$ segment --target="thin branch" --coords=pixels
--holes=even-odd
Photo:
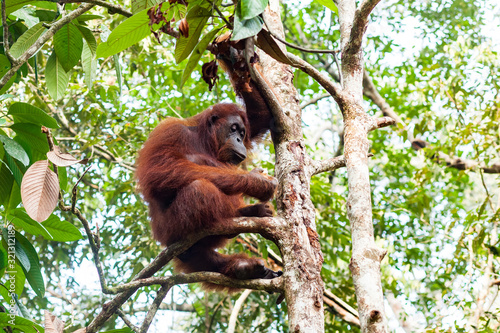
[[[375,7],[381,0],[364,0],[361,4],[356,10],[352,27],[350,32],[349,41],[344,52],[347,54],[353,55],[358,53],[361,47],[364,34],[366,30],[368,23],[368,19],[369,15]]]
[[[61,199],[59,206],[61,210],[70,212],[78,218],[82,224],[85,230],[88,240],[90,246],[93,254],[93,260],[96,267],[102,291],[105,294],[112,294],[113,292],[107,285],[105,278],[104,273],[101,262],[99,258],[99,250],[98,241],[96,244],[96,239],[90,228],[90,225],[87,219],[86,219],[78,208],[76,208],[76,198],[77,194],[76,185],[73,187],[72,196],[72,201],[71,206],[65,206]]]
[[[340,318],[348,323],[357,327],[360,327],[360,323],[359,316],[356,316],[351,313],[341,306],[336,302],[325,296],[323,296],[323,302],[332,309],[334,313],[338,315]]]
[[[293,66],[301,70],[312,77],[314,79],[334,98],[339,105],[341,109],[344,103],[344,99],[342,95],[342,90],[340,85],[336,82],[332,81],[320,72],[313,66],[304,60],[291,53],[287,53],[287,56],[290,60]]]
[[[282,290],[281,280],[277,280],[278,278],[267,280],[263,279],[245,280],[232,279],[220,273],[210,272],[194,272],[196,273],[182,274],[178,274],[169,276],[155,277],[151,277],[137,280],[114,287],[112,291],[123,292],[131,290],[136,290],[141,287],[157,285],[174,285],[206,282],[223,286],[226,286],[237,289],[241,288],[257,290],[264,290],[270,292],[281,292]]]
[[[336,64],[339,78],[339,82],[342,87],[343,85],[343,76],[341,68],[341,66],[340,62],[338,58],[338,52],[334,53],[333,54],[334,60]]]
[[[269,26],[268,25],[265,19],[266,15],[263,15],[264,24],[266,27],[268,31],[275,39],[284,44],[290,47],[298,50],[304,52],[309,53],[330,54],[335,54],[339,52],[340,51],[334,50],[327,50],[311,49],[302,47],[291,43],[282,38],[273,32]]]
[[[150,325],[156,314],[156,313],[171,287],[171,285],[167,284],[166,284],[161,286],[161,287],[157,293],[156,297],[151,305],[149,310],[142,324],[139,332],[142,333],[146,333],[148,330]]]
[[[12,55],[10,52],[9,39],[10,38],[9,33],[9,27],[7,22],[6,7],[6,0],[1,0],[1,12],[2,16],[3,34],[3,42],[4,52],[13,67],[17,62],[17,61]]]
[[[80,6],[75,10],[71,12],[62,18],[58,21],[51,25],[50,29],[49,29],[36,40],[34,44],[27,49],[16,61],[12,66],[0,80],[0,88],[3,88],[8,81],[10,80],[20,67],[34,55],[46,42],[54,36],[56,32],[62,28],[63,26],[95,6],[92,4],[85,4]]]
[[[100,6],[108,9],[109,14],[118,14],[122,15],[126,17],[130,17],[134,14],[133,13],[129,11],[118,5],[112,4],[103,0],[41,0],[44,1],[62,3],[87,3]]]
[[[310,105],[317,103],[319,100],[332,96],[328,93],[324,94],[322,94],[317,96],[313,98],[308,101],[307,101],[300,105],[300,108],[303,109]]]
[[[192,312],[190,313],[196,312],[195,308],[190,304],[184,302],[179,304],[175,303],[165,303],[165,302],[161,304],[159,309],[162,310],[178,311],[183,312]],[[149,309],[146,307],[137,307],[139,308],[134,307],[134,312],[147,312]]]
[[[135,325],[127,318],[125,314],[121,309],[117,309],[116,313],[131,330],[137,333],[139,332],[139,328]]]
[[[390,117],[382,117],[378,118],[375,118],[371,128],[368,130],[371,131],[380,128],[381,128],[394,125],[395,123],[396,125],[396,120]]]
[[[176,256],[182,253],[199,240],[210,235],[223,235],[243,233],[247,232],[252,233],[259,233],[266,238],[271,239],[278,239],[282,230],[286,225],[285,221],[281,218],[277,217],[259,218],[237,218],[232,220],[233,224],[229,225],[220,226],[208,231],[203,231],[184,240],[171,245],[160,253],[153,261],[134,277],[133,281],[149,278]],[[133,295],[140,286],[134,286],[119,294],[109,302],[104,305],[102,310],[87,328],[87,333],[91,333],[95,332],[115,313],[117,309]],[[177,279],[187,278],[188,275],[176,275]],[[111,288],[113,292],[117,292],[115,288]],[[240,286],[246,288],[250,288],[250,286]]]
[[[115,163],[130,171],[134,172],[135,168],[132,164],[128,163],[117,157],[103,146],[101,145],[91,145],[96,149],[95,154],[113,163]],[[72,128],[70,126],[68,121],[63,113],[61,108],[57,109],[57,110],[51,105],[47,103],[47,105],[53,113],[54,113],[64,129],[76,138],[77,132]],[[77,141],[81,143],[86,144],[87,140],[83,139],[69,138],[57,138],[58,140],[73,141]]]
[[[344,156],[339,156],[325,160],[317,161],[312,161],[312,165],[311,175],[315,175],[323,172],[332,171],[346,166],[346,161]]]
[[[227,333],[234,333],[235,331],[237,319],[239,313],[245,301],[248,297],[252,291],[253,290],[247,289],[243,291],[243,292],[237,300],[231,312],[231,313],[228,325]]]

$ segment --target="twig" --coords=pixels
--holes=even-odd
[[[235,331],[236,323],[238,315],[241,309],[243,304],[248,297],[252,291],[253,290],[247,289],[243,291],[243,292],[237,300],[232,310],[229,321],[228,326],[227,332],[230,333],[234,333]]]
[[[343,76],[341,68],[341,65],[338,59],[338,53],[340,52],[337,52],[333,53],[334,60],[336,64],[339,78],[339,82],[342,87],[343,85]]]
[[[166,284],[161,286],[161,287],[157,293],[156,297],[151,305],[149,310],[142,324],[139,332],[142,333],[146,333],[148,330],[150,325],[160,306],[167,294],[171,287],[171,285],[167,284]]]
[[[307,62],[291,53],[287,53],[287,57],[291,60],[293,66],[300,69],[304,72],[309,75],[319,83],[335,100],[339,106],[342,111],[344,103],[345,104],[341,86],[337,82],[332,81]]]
[[[221,19],[225,22],[228,29],[233,29],[233,25],[227,20],[220,10],[216,5],[214,2],[208,1],[209,2],[213,5],[212,6],[218,14]]]
[[[50,152],[51,151],[54,151],[55,147],[52,136],[49,129],[47,127],[43,126],[41,128],[42,133],[45,133],[49,147]],[[53,170],[57,177],[59,178],[58,170],[57,166],[53,163],[52,164]],[[62,189],[60,189],[59,192],[59,199],[60,203],[63,199],[63,196]]]
[[[116,313],[131,330],[137,333],[139,332],[139,328],[135,325],[127,318],[125,314],[121,309],[117,309]]]
[[[57,31],[61,29],[64,25],[70,22],[77,17],[89,10],[95,6],[92,4],[85,4],[78,7],[78,8],[56,22],[41,36],[36,40],[34,44],[27,49],[17,60],[15,64],[14,62],[11,67],[0,80],[0,89],[4,87],[6,83],[10,80],[20,67],[29,59],[50,39],[54,36]]]
[[[375,118],[373,123],[370,129],[368,130],[371,131],[380,128],[386,127],[389,126],[396,124],[396,120],[390,117],[382,117],[378,118]]]
[[[207,327],[206,328],[206,332],[209,333],[211,332],[211,328],[216,317],[217,313],[224,303],[228,296],[226,295],[217,305],[214,310],[209,323]]]
[[[275,39],[284,44],[290,47],[298,50],[304,52],[309,53],[330,54],[335,54],[339,52],[340,51],[334,50],[327,50],[311,49],[302,47],[288,42],[273,32],[269,26],[268,25],[265,19],[265,15],[263,15],[263,20],[266,27],[268,31]]]
[[[12,55],[10,52],[9,39],[9,27],[7,22],[6,9],[6,0],[1,0],[1,6],[3,30],[3,40],[4,52],[10,62],[12,66],[16,65],[17,61]]]
[[[327,94],[323,94],[319,95],[300,105],[300,108],[303,109],[310,105],[317,103],[320,100],[331,96],[330,94],[326,93]]]
[[[364,0],[361,4],[356,10],[352,27],[350,32],[349,41],[347,45],[345,52],[351,55],[357,54],[361,47],[363,38],[368,22],[368,17],[374,8],[381,0]]]
[[[76,208],[77,192],[77,186],[85,174],[90,168],[89,166],[73,187],[72,192],[71,206],[66,206],[61,198],[59,202],[59,206],[62,211],[69,211],[79,219],[83,226],[85,230],[88,240],[90,246],[93,254],[93,259],[97,270],[102,291],[106,294],[111,294],[112,292],[108,286],[107,286],[102,265],[99,258],[99,246],[96,242],[95,237],[90,228],[90,225],[87,219],[86,219],[78,208]]]
[[[183,252],[198,240],[210,235],[216,235],[235,234],[247,232],[254,233],[259,233],[269,239],[277,239],[280,235],[282,229],[286,226],[286,222],[279,217],[267,218],[237,218],[232,220],[233,224],[218,227],[208,231],[202,231],[170,246],[162,251],[153,261],[134,277],[133,282],[151,277],[154,274],[159,270],[174,257]],[[113,299],[104,305],[102,310],[87,328],[86,332],[91,333],[96,332],[116,311],[125,301],[131,297],[140,286],[132,286],[118,295]],[[176,275],[177,279],[188,278],[189,274],[185,275]],[[235,282],[226,277],[226,282]],[[205,271],[204,276],[218,273],[206,273]],[[239,287],[250,288],[250,286],[246,285]],[[111,291],[116,292],[115,286]],[[207,281],[209,282],[218,283],[215,281]],[[201,273],[192,273],[196,275]],[[236,280],[240,282],[245,280]]]
[[[67,3],[87,3],[100,6],[108,9],[109,14],[118,14],[122,15],[126,17],[131,17],[133,14],[129,11],[125,9],[118,5],[112,4],[103,0],[41,0],[44,1],[62,3],[62,4]]]
[[[332,171],[346,166],[346,161],[344,156],[339,156],[325,160],[319,161],[312,161],[312,165],[311,175],[315,175],[323,172]]]
[[[88,166],[82,175],[81,175],[75,184],[72,189],[72,197],[71,204],[72,202],[71,209],[71,210],[74,214],[76,207],[77,188],[79,184],[84,176],[88,171],[91,167],[90,165],[89,168]]]

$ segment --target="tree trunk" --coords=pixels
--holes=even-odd
[[[274,135],[274,141],[276,156],[275,175],[279,181],[278,193],[276,198],[278,214],[286,220],[286,225],[279,240],[279,246],[283,257],[284,267],[285,298],[287,303],[290,332],[324,332],[323,293],[323,283],[320,274],[323,261],[315,223],[315,210],[310,198],[310,183],[309,158],[306,153],[301,124],[302,124],[298,94],[293,84],[293,73],[290,66],[278,62],[264,53],[259,52],[260,59],[267,83],[273,91],[282,109],[283,116],[286,120],[288,125],[286,129],[279,128],[281,135]],[[283,35],[283,28],[280,18],[280,5],[278,0],[271,0],[266,11],[266,21],[275,33]]]

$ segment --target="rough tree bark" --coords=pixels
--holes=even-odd
[[[363,74],[364,70],[362,40],[367,27],[369,13],[380,0],[364,0],[357,9],[354,0],[337,1],[340,21],[342,62],[341,69],[343,81],[340,107],[344,118],[344,139],[345,145],[344,156],[346,160],[349,193],[347,201],[347,211],[349,220],[351,224],[352,244],[353,251],[350,264],[350,268],[355,287],[362,332],[387,332],[381,281],[380,264],[386,252],[375,245],[373,231],[371,197],[369,178],[368,157],[369,142],[367,136],[369,131],[378,127],[376,120],[366,114],[363,107]]]
[[[301,113],[296,91],[292,84],[292,74],[289,66],[278,62],[262,52],[260,57],[266,80],[281,109],[272,111],[278,125],[273,137],[276,153],[275,171],[280,184],[277,197],[279,215],[284,218],[288,226],[279,238],[279,244],[284,263],[284,277],[285,294],[289,311],[290,330],[294,332],[320,332],[324,331],[322,300],[323,285],[320,276],[321,265],[323,260],[316,231],[314,212],[309,193],[311,175],[340,163],[347,166],[349,193],[347,203],[348,216],[351,223],[353,250],[350,267],[354,282],[359,310],[362,332],[387,332],[381,282],[380,263],[386,252],[375,245],[373,233],[371,200],[368,163],[368,131],[396,123],[388,117],[378,119],[371,117],[363,110],[363,67],[362,40],[367,27],[368,16],[379,0],[364,0],[357,9],[355,0],[339,0],[335,2],[339,9],[342,63],[341,68],[341,85],[336,84],[299,58],[287,53],[283,47],[279,53],[274,45],[272,53],[276,59],[287,62],[309,74],[319,82],[334,98],[341,110],[344,118],[344,129],[345,151],[344,157],[320,162],[313,162],[307,154],[302,138]],[[279,0],[273,0],[264,14],[267,29],[272,31],[271,35],[283,37],[283,29],[279,15]]]
[[[310,198],[310,160],[306,152],[301,125],[301,110],[297,91],[293,85],[293,74],[290,66],[276,61],[261,51],[260,56],[261,64],[265,73],[265,78],[281,107],[281,114],[274,113],[275,119],[280,119],[277,123],[273,137],[276,154],[275,176],[280,180],[276,199],[278,214],[286,220],[287,227],[283,229],[278,243],[283,257],[285,294],[288,308],[289,327],[291,332],[324,332],[323,285],[320,274],[323,261],[315,223],[315,210]],[[283,36],[283,28],[280,17],[280,4],[278,0],[271,0],[265,14],[267,23],[273,32]]]

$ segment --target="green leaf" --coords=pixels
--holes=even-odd
[[[76,18],[79,23],[81,23],[87,21],[97,19],[101,19],[105,17],[101,15],[91,14],[84,14],[82,15],[81,15]]]
[[[55,100],[59,100],[63,97],[69,81],[69,75],[59,61],[57,56],[54,51],[49,58],[47,62],[46,69],[46,82],[48,91],[51,97]]]
[[[0,54],[0,78],[1,78],[10,70],[11,66],[10,62],[6,56],[2,54]],[[0,94],[4,94],[12,85],[14,82],[17,75],[17,73],[12,77],[11,77],[7,83],[6,82],[5,86],[0,89]]]
[[[82,56],[82,65],[85,76],[85,83],[90,91],[96,76],[97,66],[97,60],[86,42],[85,42],[83,47]]]
[[[132,0],[131,4],[132,8],[132,13],[135,14],[145,9],[148,9],[162,2],[162,0]],[[168,5],[168,3],[167,3],[163,5]]]
[[[14,178],[19,186],[21,186],[22,180],[25,170],[24,166],[15,160],[10,156],[6,154],[5,158],[6,162],[14,177]]]
[[[69,222],[60,219],[56,216],[52,214],[48,219],[41,223],[44,228],[52,235],[54,241],[67,242],[71,241],[75,241],[84,238],[79,230],[79,229]]]
[[[263,24],[263,19],[259,16],[257,16],[248,20],[242,20],[235,14],[234,21],[234,26],[233,35],[230,40],[240,40],[246,38],[251,37],[259,33],[262,28]]]
[[[119,58],[117,54],[113,55],[113,56],[115,67],[117,77],[118,87],[119,85],[120,96],[122,93],[122,78],[121,67],[119,62]]]
[[[97,43],[94,35],[91,30],[83,26],[79,25],[77,25],[77,27],[81,33],[87,44],[87,45],[92,53],[93,57],[95,55],[97,48]]]
[[[28,166],[29,162],[29,158],[26,152],[21,145],[12,139],[6,136],[0,134],[0,142],[2,142],[5,150],[10,156],[20,161],[24,166]]]
[[[33,235],[42,235],[45,239],[49,240],[53,240],[53,237],[47,229],[40,223],[30,218],[24,209],[18,208],[12,211],[10,215],[7,217],[9,221],[16,226]]]
[[[36,124],[45,126],[49,128],[60,128],[56,120],[41,109],[38,108],[27,103],[18,102],[12,104],[9,108],[8,114],[13,115],[15,122],[23,122]]]
[[[239,8],[240,12],[239,15],[241,19],[242,20],[246,20],[250,19],[259,15],[264,11],[267,6],[268,2],[268,0],[240,0],[237,5],[237,11]]]
[[[3,164],[6,162],[0,161],[0,204],[4,206],[4,210],[8,205],[7,203],[11,196],[12,188],[14,183],[14,179],[12,174],[10,170],[6,164]]]
[[[11,50],[11,54],[16,58],[20,57],[23,53],[27,51],[35,42],[47,29],[42,25],[44,23],[40,22],[28,30],[18,38],[16,42],[12,45]]]
[[[38,9],[35,11],[35,15],[39,18],[40,21],[50,22],[53,21],[57,18],[58,14],[57,12],[50,10],[46,10]]]
[[[208,44],[212,41],[214,37],[223,27],[219,27],[214,29],[204,36],[197,45],[193,52],[191,54],[183,73],[181,81],[181,88],[189,77],[198,63],[207,47]]]
[[[313,0],[320,4],[326,7],[332,11],[332,12],[337,13],[338,13],[338,9],[336,5],[334,4],[333,0]]]
[[[79,30],[74,24],[70,23],[64,26],[55,34],[53,39],[54,43],[54,49],[58,59],[65,71],[68,72],[76,65],[78,64],[82,51],[83,43],[82,35]]]
[[[17,232],[15,234],[16,244],[20,244],[23,248],[29,259],[31,267],[27,273],[26,269],[24,272],[29,283],[32,288],[38,296],[43,297],[45,293],[44,281],[41,273],[38,256],[35,250],[31,244],[24,236]]]
[[[21,20],[25,22],[23,23],[30,28],[39,23],[39,18],[34,15],[34,10],[31,8],[21,8],[12,13],[11,15],[16,17]]]
[[[66,167],[57,167],[58,171],[58,176],[60,184],[60,188],[62,191],[66,191],[68,186],[68,177]]]
[[[0,327],[4,327],[9,326],[16,332],[20,331],[27,333],[37,333],[44,332],[44,328],[34,322],[20,316],[16,316],[12,319],[8,313],[0,313]]]
[[[149,23],[149,18],[147,14],[147,9],[140,12],[127,19],[111,32],[106,42],[99,44],[97,51],[97,58],[106,57],[116,54],[135,44],[146,37],[150,34]]]
[[[19,263],[23,269],[23,270],[28,271],[31,269],[31,264],[28,255],[25,250],[23,246],[16,240],[15,235],[17,233],[13,227],[14,226],[9,226],[8,228],[2,227],[2,235],[8,250],[8,252],[12,252],[14,249],[15,258]]]
[[[30,157],[31,164],[41,159],[46,159],[46,154],[49,150],[49,149],[46,137],[42,132],[41,134],[40,126],[34,124],[26,123],[15,123],[9,127],[16,133],[16,137],[14,137],[14,140],[21,144]]]
[[[2,270],[8,267],[8,255],[7,251],[4,247],[3,244],[0,244],[0,270]],[[15,269],[15,264],[14,267]],[[3,272],[2,273],[3,275]]]
[[[180,36],[177,40],[174,56],[177,63],[179,63],[188,57],[194,48],[197,44],[200,36],[210,15],[210,11],[202,7],[198,6],[193,6],[188,12],[186,18],[187,22],[189,25],[189,37]]]
[[[6,10],[6,14],[8,15],[13,12],[27,4],[29,4],[35,2],[34,0],[6,0],[5,2]]]

